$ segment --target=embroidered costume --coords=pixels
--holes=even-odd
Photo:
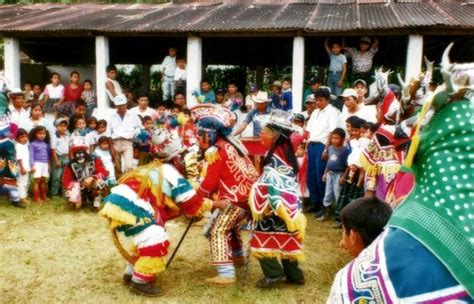
[[[74,158],[70,160],[64,171],[62,178],[62,183],[65,195],[74,208],[79,209],[85,201],[89,200],[93,203],[93,207],[99,209],[101,200],[108,194],[109,189],[105,180],[108,174],[100,158],[87,153],[88,147],[84,146],[71,146],[71,152]]]
[[[229,203],[228,207],[217,216],[212,224],[209,237],[210,241],[212,264],[218,266],[219,277],[206,280],[210,284],[220,284],[222,278],[228,279],[229,284],[235,283],[235,276],[234,259],[243,259],[243,252],[239,232],[239,225],[248,214],[248,199],[252,185],[258,179],[258,174],[251,161],[246,155],[243,145],[230,135],[234,121],[232,113],[227,109],[212,105],[200,105],[192,109],[192,114],[198,119],[198,127],[201,137],[207,137],[210,148],[206,149],[205,156],[207,164],[204,177],[199,188],[200,193],[208,197],[213,197],[217,200],[225,200]]]
[[[298,164],[291,145],[290,136],[293,130],[289,117],[290,113],[275,109],[270,116],[269,122],[263,130],[269,130],[273,137],[272,147],[264,161],[263,173],[253,186],[249,202],[255,227],[250,246],[253,255],[258,258],[265,278],[257,282],[257,287],[266,288],[283,281],[296,284],[304,284],[303,272],[299,268],[297,263],[303,259],[302,251],[306,224],[306,219],[302,211],[301,195],[297,181],[297,172]],[[281,260],[282,266],[280,266],[277,257]],[[293,164],[289,158],[293,156]]]
[[[428,303],[461,302],[472,303],[474,299],[474,281],[471,276],[474,272],[472,241],[472,200],[474,196],[474,187],[472,183],[474,176],[474,155],[472,149],[474,138],[474,82],[472,64],[449,64],[447,57],[451,44],[443,56],[442,70],[445,84],[426,100],[418,119],[411,146],[404,165],[412,167],[416,180],[414,188],[405,200],[395,210],[385,232],[354,260],[337,274],[327,303],[353,303],[358,302],[389,303]],[[432,117],[427,114],[431,111],[435,112]]]
[[[156,159],[147,165],[138,168],[124,175],[119,181],[119,185],[112,188],[111,193],[104,199],[105,205],[100,214],[110,220],[110,228],[124,233],[127,237],[133,237],[134,245],[132,249],[134,265],[128,265],[123,279],[134,291],[150,296],[160,295],[162,291],[154,284],[157,275],[165,270],[165,260],[170,242],[164,226],[167,221],[183,214],[190,217],[203,213],[210,209],[212,202],[201,197],[194,189],[190,182],[183,177],[171,163],[162,163]],[[170,137],[165,135],[166,131],[162,128],[154,138],[152,149],[157,157],[160,150],[160,158],[170,162],[183,152],[182,145],[178,137]]]

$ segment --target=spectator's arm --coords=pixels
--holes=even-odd
[[[371,48],[375,51],[377,51],[378,50],[379,42],[378,38],[374,37],[373,38],[372,37],[373,41]]]
[[[331,50],[329,46],[329,38],[328,36],[325,40],[324,45],[325,48],[327,53],[330,54],[331,52]]]
[[[108,89],[113,97],[117,96],[117,93],[115,92],[115,88],[113,84],[109,79],[108,82],[107,80],[105,84],[107,91]]]
[[[346,77],[347,67],[347,62],[345,63],[343,63],[341,77],[337,84],[339,87],[343,87],[345,78]]]
[[[240,134],[245,130],[248,125],[248,124],[245,120],[240,126],[234,133],[233,135],[236,136]]]

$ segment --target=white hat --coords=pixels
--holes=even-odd
[[[267,92],[259,91],[257,93],[252,99],[255,103],[264,103],[269,102],[272,100],[268,98],[268,94]]]
[[[115,106],[118,106],[127,104],[127,98],[124,94],[120,94],[116,96],[115,95],[114,102]]]
[[[351,97],[351,96],[355,98],[357,98],[357,94],[356,90],[355,90],[351,88],[346,88],[348,89],[345,89],[341,95],[338,96],[343,98],[347,97]]]
[[[10,91],[7,95],[8,95],[8,97],[12,98],[16,96],[24,95],[24,94],[20,88],[14,88],[14,89]]]
[[[310,94],[306,97],[305,102],[305,103],[314,102],[315,102],[315,96],[314,94]]]

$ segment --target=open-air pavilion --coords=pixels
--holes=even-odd
[[[275,64],[292,66],[294,110],[301,111],[305,66],[327,64],[328,60],[322,43],[326,37],[345,37],[348,42],[354,44],[361,35],[377,36],[380,40],[380,51],[375,64],[387,66],[406,66],[406,80],[420,72],[423,54],[438,62],[445,45],[452,41],[458,42],[451,55],[457,61],[467,60],[474,52],[474,3],[470,1],[368,0],[233,1],[210,1],[188,1],[160,4],[58,4],[0,5],[0,34],[4,37],[5,49],[5,72],[14,87],[18,87],[29,76],[21,74],[20,53],[26,54],[37,63],[46,64],[95,66],[95,75],[99,109],[108,107],[104,85],[106,77],[105,68],[109,63],[150,65],[160,63],[169,46],[176,46],[187,59],[187,86],[188,100],[192,91],[198,87],[203,74],[203,68],[211,64],[252,66],[257,70],[257,80],[262,82],[262,73],[264,65]]]

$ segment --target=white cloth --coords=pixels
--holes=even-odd
[[[16,143],[15,147],[16,153],[16,159],[22,161],[23,168],[27,171],[29,172],[31,169],[30,162],[29,157],[30,159],[29,148],[29,144],[24,144]]]
[[[349,166],[354,165],[361,169],[362,165],[360,160],[363,150],[367,147],[370,142],[369,138],[364,138],[362,137],[358,139],[354,139],[350,140],[349,144],[351,148],[351,152],[348,157],[347,162]]]
[[[176,56],[174,57],[166,56],[163,61],[161,65],[161,68],[163,72],[164,76],[170,77],[174,77],[176,69]]]
[[[309,133],[309,142],[318,142],[326,144],[330,133],[336,128],[340,126],[339,118],[340,114],[338,110],[329,104],[323,109],[317,109],[313,111],[309,119],[307,124],[306,129]]]
[[[29,124],[30,118],[30,111],[23,108],[19,110],[18,110],[12,105],[10,105],[9,108],[11,117],[11,121],[18,125],[19,128],[24,128],[24,126]]]
[[[109,121],[108,127],[109,133],[112,139],[117,139],[121,138],[122,139],[133,140],[135,134],[138,129],[140,129],[140,124],[137,116],[132,114],[128,110],[122,119],[119,114],[115,112],[110,116]]]
[[[377,122],[376,113],[376,109],[374,105],[365,105],[361,104],[359,105],[358,106],[358,110],[354,113],[349,113],[347,107],[344,105],[342,112],[340,116],[340,124],[343,129],[346,130],[346,122],[347,118],[354,116],[356,116],[360,118],[365,120],[367,122],[375,123]]]
[[[174,77],[174,81],[186,81],[186,69],[182,69],[178,67],[177,66],[175,72]]]
[[[48,163],[36,162],[34,164],[35,171],[33,174],[33,178],[49,177],[49,165]]]
[[[131,108],[128,112],[136,116],[141,116],[139,117],[143,118],[146,116],[150,116],[155,121],[158,116],[158,112],[154,109],[150,107],[147,107],[144,112],[143,110],[142,112],[139,106],[134,106],[136,107]],[[139,119],[139,121],[141,125],[141,121]]]
[[[53,86],[53,84],[47,84],[45,88],[44,93],[46,96],[47,94],[50,99],[60,99],[64,97],[64,93],[65,89],[63,85],[62,84],[56,85],[58,86]]]
[[[18,178],[17,179],[17,185],[19,193],[20,199],[24,199],[27,198],[28,194],[29,183],[30,177],[30,173],[28,172],[25,174],[19,174]]]
[[[44,117],[42,117],[38,120],[33,121],[30,117],[24,124],[23,124],[19,127],[24,129],[28,132],[29,132],[34,128],[38,126],[42,126],[46,128],[50,135],[50,137],[52,137],[56,131],[53,125],[54,117],[50,120]]]
[[[118,81],[113,79],[107,78],[106,83],[109,81],[113,84],[115,93],[116,95],[123,94],[122,89]],[[109,91],[106,87],[106,92],[109,99],[113,104],[114,98],[116,96],[113,96],[111,91]]]
[[[55,134],[53,134],[51,138],[51,148],[55,150],[58,155],[66,155],[69,153],[70,137],[68,134],[59,137]]]
[[[112,156],[109,150],[103,150],[99,147],[96,147],[94,151],[94,155],[102,160],[102,162],[105,168],[108,172],[108,179],[112,179],[115,180],[115,170],[114,165],[112,160]]]

